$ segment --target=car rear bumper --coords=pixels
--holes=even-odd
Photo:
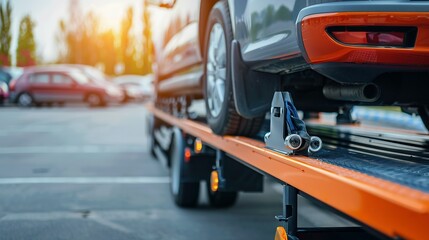
[[[410,68],[427,70],[429,66],[429,3],[406,2],[398,3],[361,2],[320,4],[303,9],[300,13],[297,23],[300,47],[307,62],[311,64],[313,68],[323,74],[325,65],[329,65],[331,69],[333,63],[346,64],[350,66],[354,64],[363,65],[361,64],[382,65],[384,70],[388,66],[406,69]],[[412,40],[408,35],[404,35],[404,44],[407,39],[410,44],[399,46],[388,46],[381,44],[369,45],[343,42],[335,38],[329,30],[335,28],[346,32],[352,29],[361,29],[373,31],[391,32],[405,29],[412,29],[416,31]]]

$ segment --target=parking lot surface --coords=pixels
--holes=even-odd
[[[280,185],[267,180],[264,193],[241,194],[237,205],[229,209],[213,209],[208,206],[204,188],[201,192],[201,205],[195,209],[178,209],[170,199],[168,171],[149,155],[147,147],[146,112],[142,105],[132,104],[125,106],[114,106],[96,109],[79,106],[32,108],[25,109],[12,107],[0,108],[0,188],[0,239],[268,239],[272,238],[277,224],[274,219],[275,215],[281,214],[281,195],[279,189]],[[347,225],[346,221],[318,210],[306,201],[300,198],[300,214],[299,224],[304,226]]]

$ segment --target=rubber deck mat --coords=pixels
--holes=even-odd
[[[345,168],[359,172],[382,179],[390,181],[398,184],[429,193],[429,162],[425,163],[419,163],[408,161],[380,157],[356,152],[341,148],[336,148],[328,146],[316,154],[314,158],[327,163]]]
[[[418,190],[429,193],[429,136],[424,137],[419,137],[403,135],[381,134],[372,132],[358,133],[330,126],[307,126],[310,134],[321,137],[323,142],[324,148],[312,156],[320,161],[348,169],[392,182]],[[269,131],[269,121],[264,123],[261,132],[256,139],[263,141],[263,135]]]

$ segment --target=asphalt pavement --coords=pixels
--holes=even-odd
[[[176,207],[170,197],[168,173],[148,152],[148,139],[146,131],[146,112],[142,104],[131,104],[124,106],[115,106],[93,109],[83,106],[48,107],[23,109],[14,107],[0,108],[0,239],[135,239],[217,239],[273,239],[275,228],[278,224],[273,217],[281,213],[282,204],[279,184],[267,180],[264,193],[243,193],[234,207],[227,209],[214,209],[209,207],[202,183],[201,204],[197,209],[181,209]],[[299,226],[346,226],[351,223],[322,210],[300,197]]]

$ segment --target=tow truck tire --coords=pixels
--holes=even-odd
[[[185,208],[189,208],[196,207],[198,203],[200,185],[199,181],[191,182],[193,181],[185,181],[184,176],[185,163],[184,156],[184,141],[182,133],[178,128],[174,128],[174,133],[170,149],[170,187],[171,193],[175,202],[177,206]]]
[[[207,111],[207,121],[213,132],[219,135],[238,135],[251,136],[256,134],[259,130],[263,121],[263,117],[248,119],[242,117],[237,113],[234,102],[231,67],[231,43],[233,39],[232,26],[227,1],[219,1],[212,9],[208,21],[205,41],[204,62],[204,77],[203,86],[204,98]]]
[[[155,136],[156,123],[157,119],[152,114],[148,114],[146,118],[146,125],[148,144],[148,149],[153,159],[156,159],[155,147],[156,143]]]
[[[232,207],[236,202],[238,198],[238,192],[219,192],[221,191],[213,192],[211,189],[209,181],[207,184],[207,189],[209,202],[212,207],[219,208],[225,208]]]

